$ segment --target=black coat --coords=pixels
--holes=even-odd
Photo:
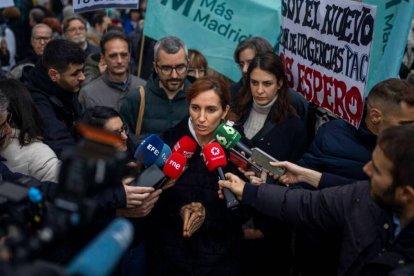
[[[148,243],[147,241],[149,275],[236,275],[240,262],[240,243],[242,238],[243,206],[234,211],[229,211],[226,207],[225,201],[218,197],[218,177],[216,173],[208,171],[201,154],[201,148],[198,147],[192,158],[187,161],[188,167],[177,181],[174,187],[168,189],[163,192],[148,219]],[[183,222],[179,213],[181,207],[192,202],[201,202],[206,209],[206,217],[203,225],[191,238],[183,238]],[[163,138],[166,143],[172,147],[182,136],[187,135],[191,136],[188,126],[188,117],[175,127],[164,133]],[[236,169],[229,166],[224,168],[225,172]]]
[[[337,275],[386,275],[391,270],[400,266],[414,261],[414,221],[406,226],[394,241],[394,225],[390,211],[379,207],[370,197],[370,186],[368,181],[361,181],[353,184],[328,188],[316,191],[312,191],[301,189],[293,189],[272,185],[266,185],[256,186],[248,184],[245,187],[242,201],[269,215],[293,225],[309,230],[318,231],[323,234],[341,233],[341,247]]]
[[[24,68],[21,80],[29,90],[34,101],[40,113],[42,119],[44,130],[44,142],[61,158],[62,149],[74,147],[76,138],[74,127],[75,121],[81,116],[82,110],[77,98],[77,93],[64,91],[51,80],[48,75],[45,67],[39,61],[34,68],[26,67]]]

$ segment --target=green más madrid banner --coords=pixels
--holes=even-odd
[[[242,40],[254,36],[262,36],[275,46],[280,30],[280,1],[270,0],[229,0],[225,1],[213,0],[153,0],[148,2],[144,31],[145,35],[157,40],[164,36],[173,35],[182,39],[186,44],[188,48],[194,48],[200,51],[206,56],[210,67],[235,81],[239,80],[241,75],[233,59],[233,53],[237,45]]]

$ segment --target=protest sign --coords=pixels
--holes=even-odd
[[[0,8],[3,8],[10,7],[14,6],[14,1],[12,0],[1,0],[0,3]]]
[[[164,36],[173,35],[182,39],[189,48],[194,48],[202,52],[206,57],[210,67],[237,82],[242,76],[233,59],[233,53],[237,45],[242,40],[254,36],[260,36],[266,39],[272,44],[276,43],[280,27],[280,1],[268,0],[230,0],[226,1],[210,0],[153,0],[148,2],[144,31],[145,35],[157,40]]]
[[[406,46],[408,34],[414,13],[414,1],[410,0],[388,0],[384,1],[372,0],[365,0],[362,2],[369,4],[376,5],[377,8],[375,20],[374,37],[371,55],[371,59],[369,72],[369,76],[365,93],[367,95],[369,91],[374,85],[383,80],[390,78],[398,77],[403,55]]]
[[[311,1],[295,0],[282,0],[282,28],[280,42],[280,53],[284,62],[289,86],[303,95],[307,100],[327,109],[353,125],[358,126],[362,117],[364,102],[364,93],[367,79],[374,28],[374,22],[376,7],[352,1],[333,2],[328,0]]]
[[[89,11],[110,8],[128,9],[127,8],[137,9],[138,7],[139,0],[73,0],[73,8],[75,13],[79,13]]]

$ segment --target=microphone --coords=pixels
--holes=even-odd
[[[185,168],[187,160],[182,154],[174,152],[166,161],[164,166],[162,170],[154,163],[143,171],[137,178],[135,181],[129,185],[135,186],[148,187],[153,187],[157,189],[161,188],[167,180],[172,179],[177,179],[183,172]]]
[[[107,227],[91,242],[70,262],[66,268],[67,275],[110,275],[120,259],[128,248],[132,241],[134,236],[133,226],[128,220],[121,218],[117,218]]]
[[[156,165],[160,168],[162,168],[166,162],[169,157],[171,156],[172,152],[170,147],[166,144],[164,144],[160,153],[158,157],[155,162]]]
[[[197,144],[194,140],[194,139],[188,136],[182,136],[184,137],[180,138],[174,146],[173,148],[173,152],[177,152],[182,154],[183,155],[188,159],[190,159],[193,155],[196,150],[197,146]]]
[[[226,156],[222,147],[217,142],[213,142],[204,146],[203,152],[205,163],[209,171],[217,171],[221,180],[225,180],[226,179],[223,172],[222,167],[225,167],[227,165],[227,161]],[[227,208],[235,209],[239,203],[232,192],[224,187],[223,191],[226,201]]]
[[[183,155],[177,152],[173,152],[170,157],[165,163],[163,170],[163,172],[167,177],[171,179],[175,179],[179,178],[184,171],[186,166],[187,160],[187,158]]]
[[[134,158],[136,161],[141,162],[147,167],[155,163],[159,156],[161,151],[162,151],[164,143],[157,135],[153,134],[151,134],[143,140],[139,146],[136,150],[134,154]]]
[[[235,147],[244,152],[249,158],[252,154],[252,152],[249,147],[248,147],[240,141],[241,137],[240,133],[235,129],[231,126],[230,126],[223,123],[221,125],[220,124],[214,133],[214,136],[217,142],[225,148],[229,150]]]

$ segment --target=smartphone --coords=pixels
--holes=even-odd
[[[164,183],[166,179],[165,175],[159,167],[155,164],[154,164],[143,170],[141,174],[137,177],[138,178],[129,185],[133,186],[148,187],[152,187],[156,189],[160,188]]]
[[[252,150],[252,154],[250,158],[257,164],[269,172],[279,176],[284,174],[286,170],[285,168],[271,166],[268,162],[275,161],[279,161],[266,153],[260,149],[258,148],[253,148]]]
[[[229,161],[238,167],[239,167],[246,171],[254,171],[256,175],[260,177],[262,171],[261,168],[254,164],[243,155],[240,153],[234,150],[231,150],[230,153]]]

